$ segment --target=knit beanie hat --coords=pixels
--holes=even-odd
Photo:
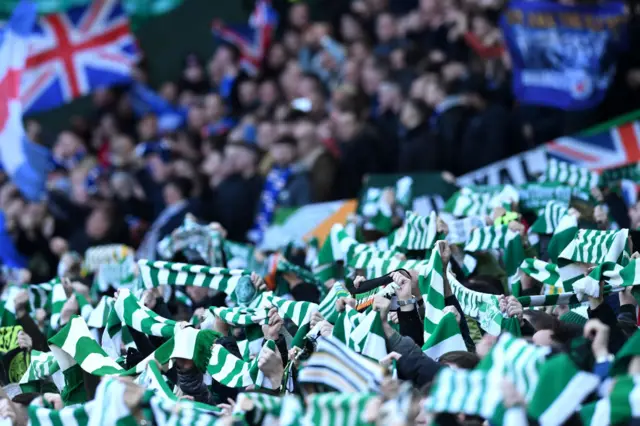
[[[174,347],[170,356],[171,359],[179,358],[192,360],[199,371],[205,373],[212,354],[212,347],[216,339],[222,336],[213,330],[198,330],[191,327],[187,327],[178,331],[175,335]]]
[[[559,320],[567,323],[576,324],[582,326],[586,325],[587,319],[585,317],[574,311],[569,311],[559,317]]]

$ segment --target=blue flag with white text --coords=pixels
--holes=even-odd
[[[617,60],[627,41],[625,9],[623,2],[609,2],[598,4],[569,6],[550,1],[522,1],[511,1],[501,17],[501,25],[506,45],[512,61],[514,95],[522,103],[553,107],[568,110],[581,110],[595,107],[602,101],[615,73]]]

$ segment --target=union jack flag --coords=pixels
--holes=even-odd
[[[640,122],[631,122],[586,136],[569,136],[556,139],[545,146],[548,154],[552,157],[598,171],[605,169],[617,167],[631,163],[640,162]]]
[[[38,22],[30,39],[30,48],[25,71],[21,83],[21,94],[26,114],[51,109],[90,93],[95,89],[130,82],[132,67],[139,58],[139,51],[135,39],[130,30],[128,19],[119,0],[95,0],[88,6],[72,8],[63,13],[44,16]]]
[[[270,0],[257,0],[255,8],[249,20],[249,24],[237,25],[227,25],[218,20],[214,20],[212,27],[213,35],[236,46],[241,51],[241,64],[250,73],[255,74],[261,66],[270,45],[278,23],[278,14],[272,6]]]

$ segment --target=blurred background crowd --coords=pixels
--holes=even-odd
[[[51,138],[36,120],[27,118],[25,128],[32,141],[51,146],[56,167],[49,175],[46,202],[27,202],[7,179],[0,190],[0,207],[7,232],[0,244],[4,264],[28,266],[36,283],[54,277],[60,254],[70,250],[82,253],[91,246],[117,242],[136,247],[141,258],[156,259],[155,244],[182,223],[187,212],[203,220],[220,222],[232,241],[259,241],[276,208],[357,197],[365,176],[374,173],[441,171],[462,174],[563,135],[572,134],[608,118],[640,107],[640,52],[637,48],[638,24],[633,4],[629,9],[629,48],[619,57],[617,72],[604,101],[596,108],[574,111],[516,103],[511,88],[511,65],[498,24],[502,0],[338,0],[325,2],[323,20],[318,20],[305,2],[273,1],[279,19],[271,44],[253,73],[246,70],[239,47],[222,41],[209,58],[186,54],[181,79],[164,83],[150,94],[144,58],[136,70],[133,86],[99,89],[92,94],[93,109],[85,117],[74,117],[65,130]],[[136,90],[141,97],[148,96],[177,114],[163,114],[136,106]],[[254,2],[246,2],[248,15]],[[569,5],[578,0],[558,0]]]

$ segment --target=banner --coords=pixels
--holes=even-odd
[[[602,128],[605,124],[597,126],[597,132],[591,129],[578,135],[559,138],[533,150],[527,151],[461,176],[457,180],[458,185],[462,186],[487,184],[492,185],[509,183],[519,185],[535,179],[537,175],[546,171],[547,158],[551,157],[597,171],[618,167],[632,163],[640,162],[640,123],[635,121],[607,128]],[[618,119],[609,123],[619,123]]]
[[[144,0],[122,0],[122,3],[128,15],[145,16],[162,14],[167,12],[181,4],[183,0],[156,0],[152,1]],[[72,7],[88,5],[93,0],[32,0],[36,5],[39,14],[44,14],[59,13]],[[19,0],[4,0],[0,2],[0,14],[10,14],[14,7],[18,4]]]
[[[458,189],[455,185],[444,180],[441,173],[414,173],[412,174],[380,174],[370,175],[366,178],[363,189],[360,195],[358,210],[360,213],[364,201],[370,197],[372,191],[379,191],[385,188],[396,187],[399,182],[406,183],[409,188],[410,193],[407,200],[407,209],[414,211],[420,215],[427,216],[433,211],[439,211],[444,207],[446,200]]]
[[[625,7],[622,2],[609,2],[597,5],[593,4],[567,6],[551,1],[523,1],[511,1],[500,20],[506,46],[511,56],[513,75],[513,91],[519,102],[559,108],[567,110],[579,110],[593,108],[601,102],[614,75],[619,54],[626,44],[626,26]]]
[[[458,185],[462,186],[479,185],[490,185],[509,184],[520,185],[536,179],[536,176],[544,172],[546,168],[547,158],[545,145],[533,150],[524,152],[484,167],[459,177],[457,180]]]

